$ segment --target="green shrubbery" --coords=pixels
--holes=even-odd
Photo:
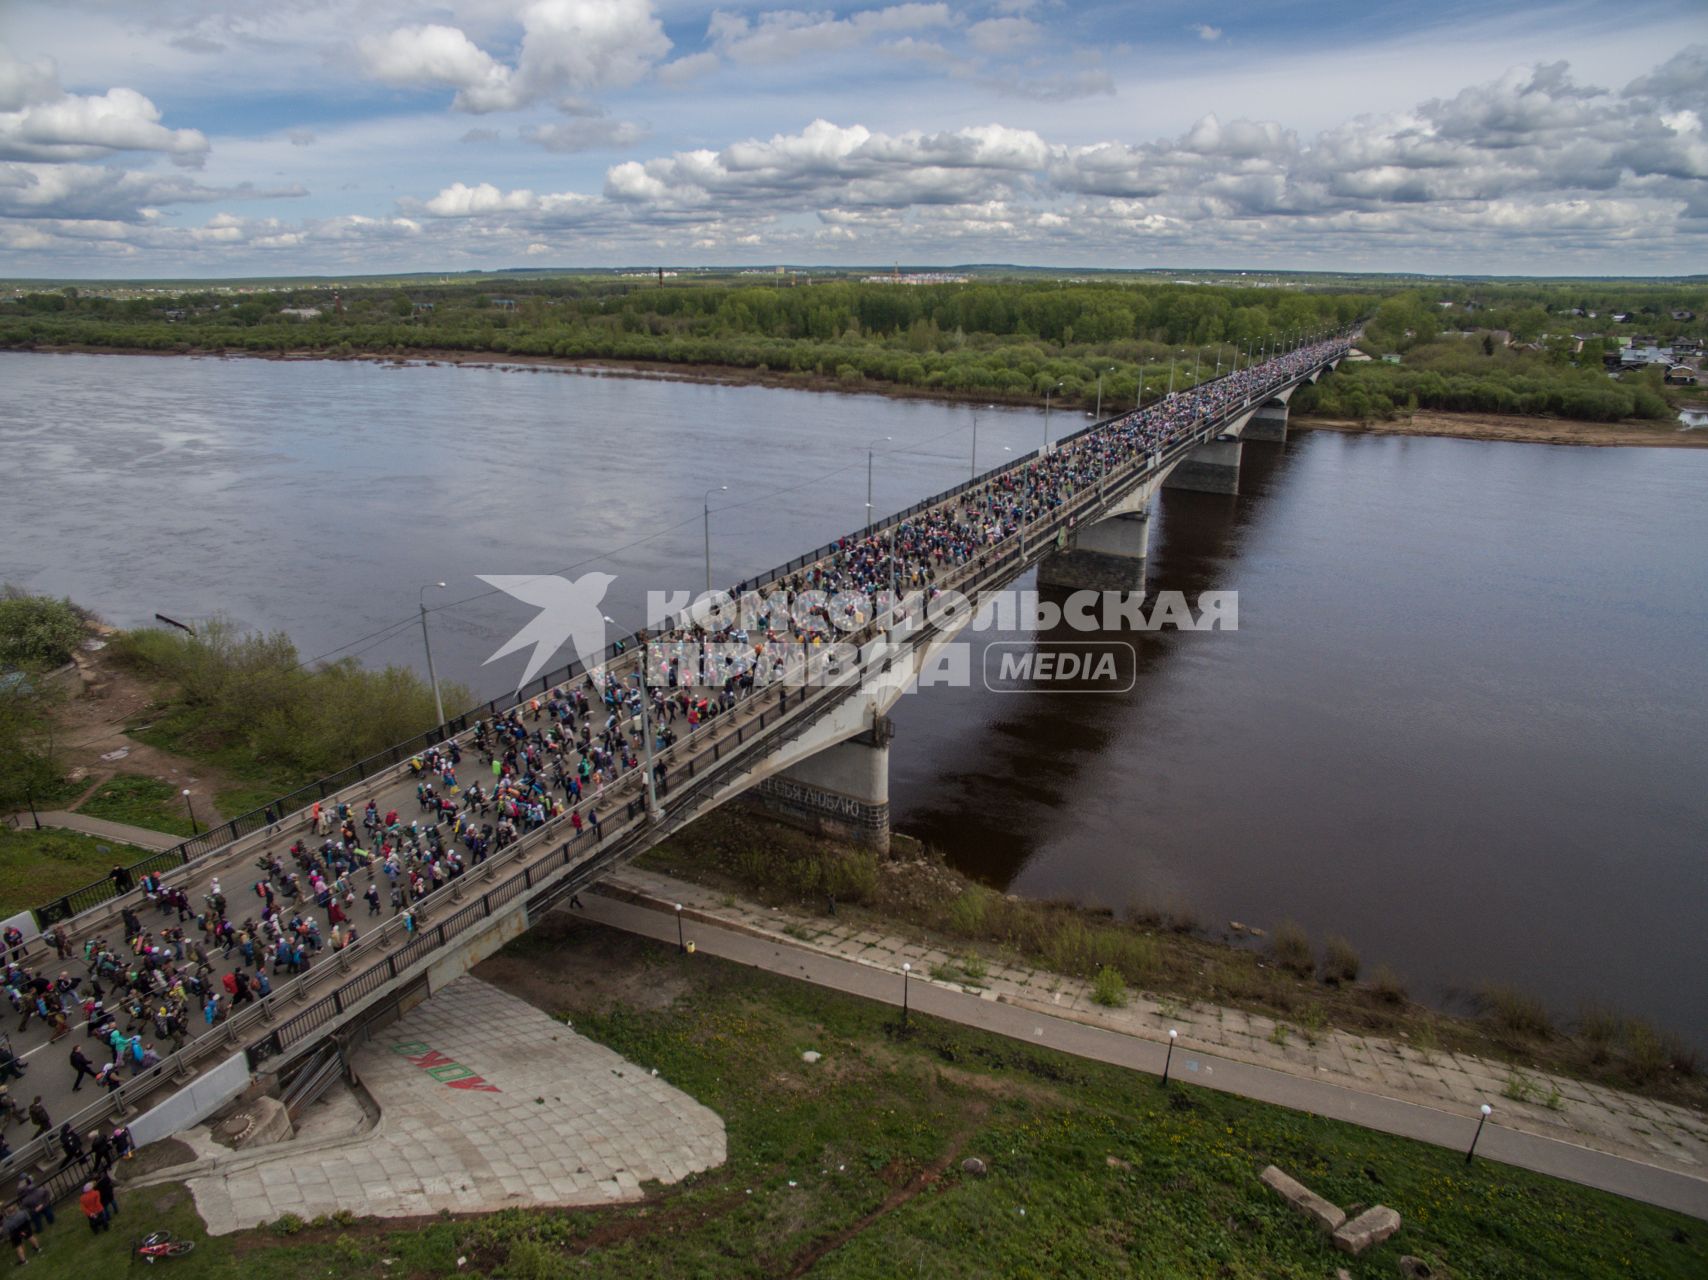
[[[0,588],[0,670],[40,671],[63,665],[85,637],[87,628],[87,616],[68,600],[28,594],[14,587]]]
[[[194,635],[150,629],[128,632],[114,638],[115,657],[138,672],[165,682],[173,705],[159,726],[169,744],[192,755],[233,757],[308,779],[331,772],[432,727],[437,718],[431,686],[407,668],[364,669],[353,658],[309,668],[301,664],[295,647],[284,634],[241,634],[217,619]],[[461,686],[443,685],[446,707],[462,708],[473,700]]]
[[[1290,406],[1297,413],[1364,420],[1388,419],[1420,409],[1524,415],[1548,415],[1577,420],[1611,422],[1627,419],[1666,420],[1675,412],[1645,376],[1613,381],[1600,369],[1598,352],[1590,357],[1592,363],[1577,367],[1544,353],[1497,348],[1491,355],[1478,343],[1455,338],[1412,348],[1399,366],[1380,361],[1342,363],[1334,375],[1295,394]]]

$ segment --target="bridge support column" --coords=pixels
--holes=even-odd
[[[1255,410],[1241,437],[1246,440],[1277,442],[1285,442],[1287,436],[1288,404],[1271,401]]]
[[[880,717],[874,729],[820,752],[753,787],[744,798],[753,807],[775,819],[807,831],[888,853],[890,845],[890,812],[888,782],[889,743],[894,729],[888,717]]]
[[[1164,482],[1165,488],[1224,494],[1237,494],[1242,447],[1239,439],[1228,441],[1214,440],[1199,446],[1171,472]]]
[[[1045,557],[1038,566],[1038,586],[1077,590],[1108,590],[1144,594],[1149,531],[1148,510],[1135,513],[1118,515],[1078,527],[1068,540],[1068,546]]]

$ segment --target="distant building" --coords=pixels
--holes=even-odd
[[[316,318],[322,314],[321,309],[316,307],[303,307],[299,308],[282,308],[278,314],[302,321],[308,321]]]
[[[1681,310],[1675,310],[1670,313],[1671,317],[1674,321],[1685,322],[1692,321],[1695,317],[1695,313],[1690,310],[1685,309]]]
[[[518,305],[515,299],[509,298],[494,298],[490,300],[492,306],[500,310],[515,310]]]
[[[1694,386],[1698,381],[1698,375],[1695,369],[1687,365],[1674,365],[1667,370],[1665,381],[1667,385]]]

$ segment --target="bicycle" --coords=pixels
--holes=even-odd
[[[194,1247],[194,1242],[186,1240],[174,1239],[169,1232],[163,1230],[150,1233],[136,1246],[135,1255],[150,1264],[162,1258],[180,1257],[189,1253]]]

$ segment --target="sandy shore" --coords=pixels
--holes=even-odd
[[[1301,416],[1292,420],[1292,426],[1376,435],[1411,435],[1559,445],[1664,447],[1694,448],[1708,446],[1708,430],[1681,430],[1674,424],[1580,422],[1554,418],[1441,412],[1420,410],[1408,419],[1369,422]]]

